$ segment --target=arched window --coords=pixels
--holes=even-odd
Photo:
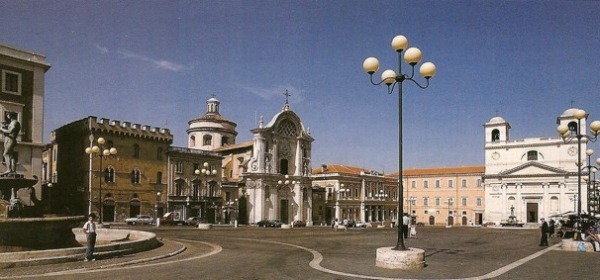
[[[140,184],[140,171],[137,169],[135,169],[131,171],[131,183],[134,184]]]
[[[178,196],[182,196],[183,194],[183,181],[181,180],[177,180],[175,183],[175,195]]]
[[[527,160],[530,161],[534,160],[538,160],[538,155],[537,151],[528,151],[527,154]]]
[[[578,131],[578,126],[576,122],[571,122],[568,124],[568,128],[571,136],[576,136]]]
[[[558,211],[559,209],[559,204],[558,197],[554,196],[552,196],[550,201],[550,205],[551,211]]]
[[[192,147],[194,147],[196,144],[196,139],[194,135],[193,135],[191,136],[190,137],[189,142],[189,146]]]
[[[491,133],[492,133],[492,142],[495,142],[500,140],[500,133],[498,129],[493,129]]]
[[[115,172],[114,168],[110,167],[107,167],[104,171],[104,178],[105,182],[110,183],[114,183],[115,181]]]
[[[206,146],[211,146],[212,144],[212,136],[210,135],[204,135],[203,138],[203,145]]]
[[[288,173],[288,160],[286,159],[282,159],[280,160],[279,169],[279,173],[285,175],[289,174]]]
[[[140,146],[138,144],[134,144],[133,147],[133,157],[135,158],[139,158],[140,156]]]

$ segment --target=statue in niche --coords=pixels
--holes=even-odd
[[[3,157],[8,170],[0,174],[0,176],[5,176],[13,174],[16,174],[16,157],[15,147],[17,144],[17,138],[21,130],[21,126],[17,119],[17,113],[13,112],[6,112],[5,116],[5,120],[0,128],[0,130],[4,135],[4,148]]]

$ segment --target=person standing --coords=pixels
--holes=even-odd
[[[548,232],[549,228],[548,224],[543,217],[541,220],[542,223],[541,228],[541,238],[539,246],[548,246]]]
[[[404,213],[403,220],[402,229],[404,238],[406,239],[408,238],[409,230],[410,218],[407,213]]]
[[[96,235],[96,225],[94,221],[95,217],[95,213],[94,215],[93,213],[89,215],[88,221],[84,224],[83,229],[83,230],[86,235],[87,244],[85,261],[96,261],[93,257],[95,246],[97,233]]]

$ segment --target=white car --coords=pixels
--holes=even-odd
[[[154,220],[151,216],[145,215],[137,215],[136,217],[128,218],[125,220],[126,224],[130,225],[134,225],[138,224],[143,225],[148,225],[153,224]]]

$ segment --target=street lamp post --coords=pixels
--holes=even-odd
[[[215,169],[211,171],[209,167],[209,163],[208,162],[204,162],[203,164],[203,168],[200,170],[196,169],[195,172],[196,175],[203,175],[205,180],[206,193],[208,193],[209,189],[208,182],[208,176],[217,174],[217,170]],[[206,222],[208,221],[207,219],[206,206],[207,200],[206,202],[206,197],[204,194],[204,192],[200,191],[202,193],[198,196],[202,198],[201,199],[204,207],[203,212],[204,219],[202,219]],[[215,221],[216,219],[216,211],[215,213]]]
[[[289,193],[291,192],[292,188],[296,183],[296,181],[294,180],[290,181],[289,179],[289,175],[285,175],[284,178],[285,179],[284,181],[280,180],[278,182],[278,191],[287,186],[290,190],[288,192],[286,189],[286,199],[289,203],[290,202],[289,197]],[[290,212],[286,203],[286,220],[291,224],[292,221],[290,221]]]
[[[102,187],[103,163],[103,159],[112,157],[117,154],[117,149],[113,147],[108,148],[104,148],[105,140],[102,136],[97,139],[97,145],[93,145],[93,141],[94,139],[93,135],[90,135],[90,147],[85,148],[85,153],[90,156],[90,171],[92,168],[91,163],[93,158],[97,157],[99,160],[100,171],[99,182],[99,224],[103,224],[103,210]],[[91,203],[92,199],[91,190],[91,183],[90,185],[90,210],[88,214],[92,213],[91,212]]]
[[[403,157],[402,124],[403,120],[402,111],[402,103],[403,85],[404,81],[411,81],[420,88],[424,89],[429,86],[429,79],[435,75],[436,69],[435,65],[430,62],[423,63],[420,68],[420,73],[426,81],[425,85],[422,85],[413,79],[415,72],[415,66],[420,62],[422,55],[421,51],[417,48],[412,47],[407,49],[408,45],[408,41],[406,37],[399,35],[393,38],[391,45],[398,55],[398,73],[390,69],[383,71],[380,82],[373,82],[373,74],[379,70],[379,62],[377,58],[373,57],[369,57],[363,61],[363,68],[370,76],[370,82],[374,85],[386,84],[388,88],[388,94],[392,94],[395,86],[397,86],[398,100],[398,123],[399,127],[398,134],[399,144],[398,154],[399,152],[398,163],[399,168],[398,183],[399,196],[398,199],[398,211],[403,211],[403,187],[402,182],[403,170]],[[401,223],[398,223],[397,243],[394,250],[407,250],[403,237],[403,229]],[[404,52],[404,61],[411,66],[410,74],[402,73],[402,53]]]
[[[581,145],[583,139],[593,142],[595,142],[600,131],[600,121],[593,121],[590,125],[590,129],[593,135],[594,136],[588,136],[581,128],[582,119],[587,118],[587,113],[582,109],[574,111],[574,116],[577,120],[577,124],[575,128],[563,124],[557,127],[557,131],[562,138],[564,143],[569,143],[575,139],[577,140],[577,151],[578,157],[576,163],[578,169],[577,173],[578,177],[577,185],[578,189],[577,196],[577,208],[578,226],[575,240],[581,240],[581,202],[582,194],[581,196],[582,164],[582,149]]]
[[[161,193],[160,191],[156,193],[155,213],[156,225],[157,227],[160,226],[160,218],[158,212],[159,204],[161,200]]]
[[[598,166],[592,165],[591,157],[595,151],[592,149],[586,149],[587,161],[587,165],[582,168],[587,169],[588,175],[587,179],[585,179],[587,186],[588,208],[588,215],[593,216],[600,214],[599,203],[599,199],[596,187],[597,182],[595,177],[595,173],[597,172],[600,165],[600,158],[595,159]]]

